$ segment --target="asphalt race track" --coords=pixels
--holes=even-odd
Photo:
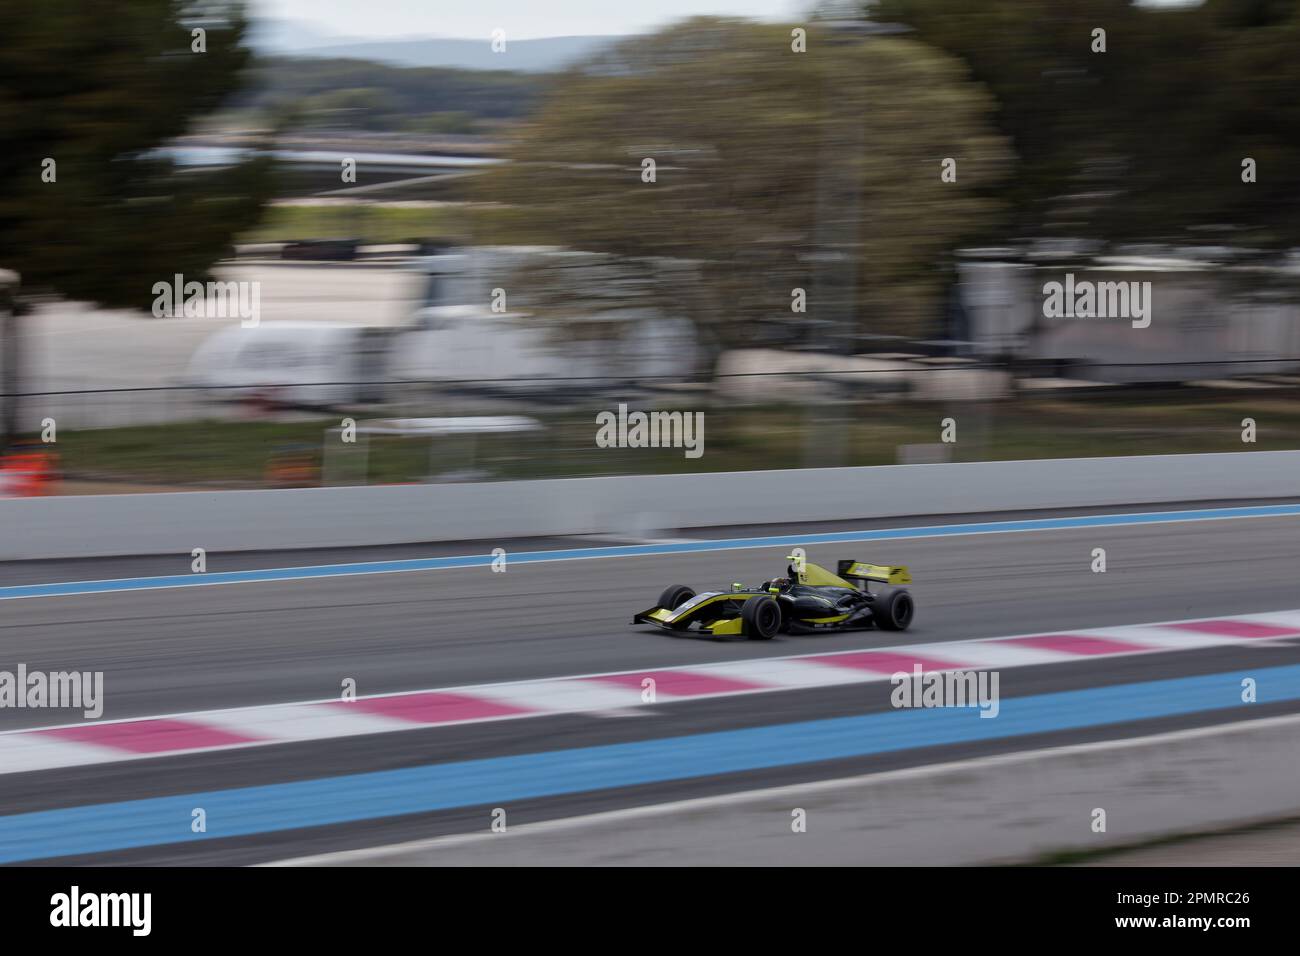
[[[724,589],[734,580],[753,584],[782,572],[787,545],[596,558],[587,551],[614,543],[566,540],[491,542],[269,555],[208,555],[208,573],[507,551],[505,574],[484,566],[27,597],[4,593],[26,584],[189,575],[189,555],[0,565],[0,669],[104,671],[104,721],[337,698],[348,677],[362,696],[645,669],[679,669],[708,664],[1254,614],[1300,609],[1300,516],[1266,516],[952,534],[808,546],[809,559],[832,567],[841,556],[911,566],[919,616],[908,633],[784,636],[771,642],[691,638],[627,624],[670,583]],[[422,812],[387,813],[376,798],[374,816],[302,828],[284,820],[225,837],[216,813],[203,839],[192,839],[186,816],[174,840],[85,853],[77,840],[124,805],[147,816],[156,798],[297,785],[347,778],[361,800],[381,774],[501,758],[503,774],[545,773],[511,759],[588,748],[614,748],[730,732],[889,714],[889,683],[879,682],[655,703],[603,711],[500,720],[21,772],[0,771],[0,859],[15,861],[248,864],[487,828],[491,790],[473,803]],[[642,782],[612,778],[610,787],[505,790],[513,824],[1018,750],[1300,712],[1300,699],[1262,701],[1247,714],[1194,706],[1139,720],[1117,703],[1114,718],[1057,730],[1027,724],[1017,735],[946,741],[903,749],[826,757],[815,749],[731,773],[688,772]],[[1010,700],[1300,664],[1299,637],[1142,654],[1003,668],[1001,695]],[[1040,516],[1006,515],[815,526],[714,529],[673,538],[711,540],[1027,519]],[[70,724],[81,715],[63,710],[2,709],[0,732]],[[6,834],[28,820],[67,835],[34,850],[5,850]],[[527,552],[579,548],[584,557],[533,562],[511,559]],[[54,827],[66,817],[16,817],[70,812],[83,808],[72,827]],[[1094,548],[1106,549],[1107,573],[1091,572]],[[325,789],[302,789],[303,799],[335,800]]]

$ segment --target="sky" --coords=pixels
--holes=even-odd
[[[817,0],[248,0],[253,15],[301,21],[316,30],[349,38],[491,37],[493,30],[504,29],[508,38],[520,39],[573,35],[619,35],[649,31],[671,22],[695,15],[728,15],[795,23],[818,4]],[[1143,0],[1152,5],[1177,5],[1199,2],[1195,0]]]
[[[418,38],[431,37],[489,37],[498,27],[515,39],[573,35],[617,35],[644,31],[691,16],[707,14],[741,16],[760,19],[793,20],[815,5],[815,0],[248,0],[252,15],[302,21],[319,30],[348,37]]]

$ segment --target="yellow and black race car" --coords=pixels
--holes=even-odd
[[[911,624],[915,611],[911,594],[901,586],[912,584],[907,567],[874,565],[852,560],[839,560],[836,574],[805,560],[801,551],[788,556],[787,574],[750,589],[735,583],[730,591],[697,593],[686,585],[672,585],[661,594],[658,605],[634,616],[632,624],[652,624],[674,632],[698,628],[694,633],[718,635],[742,635],[750,639],[768,640],[780,633],[808,633],[872,628],[901,632]],[[871,592],[867,582],[888,585]]]

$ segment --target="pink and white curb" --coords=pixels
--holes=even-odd
[[[0,774],[410,730],[548,715],[621,711],[647,703],[642,697],[646,679],[654,680],[654,704],[883,681],[898,672],[968,670],[1000,669],[1140,654],[1188,650],[1300,636],[1300,609],[1260,614],[838,652],[447,688],[338,700],[269,705],[112,721],[89,721],[61,726],[0,733]]]

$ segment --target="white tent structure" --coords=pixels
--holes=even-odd
[[[385,419],[364,420],[350,425],[335,426],[326,430],[322,458],[322,484],[365,484],[369,466],[369,446],[371,437],[393,437],[429,441],[429,460],[428,481],[452,481],[475,480],[489,476],[479,466],[477,460],[477,436],[506,433],[522,435],[541,432],[544,428],[537,420],[523,416],[471,416],[463,417]]]

